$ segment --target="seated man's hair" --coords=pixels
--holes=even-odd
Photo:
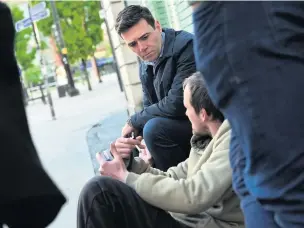
[[[118,15],[116,19],[116,21],[115,28],[118,34],[120,35],[128,30],[135,25],[142,19],[146,20],[148,24],[155,28],[155,20],[149,9],[147,7],[143,7],[139,5],[130,5],[123,9]]]
[[[218,120],[222,122],[223,122],[225,118],[224,117],[222,113],[215,107],[208,94],[208,93],[203,76],[200,72],[197,72],[190,76],[190,77],[186,78],[183,84],[183,86],[184,90],[187,85],[189,89],[191,94],[191,98],[190,102],[194,109],[197,114],[199,114],[203,108],[204,109],[205,109],[208,115],[211,116],[214,120]]]

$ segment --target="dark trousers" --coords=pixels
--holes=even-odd
[[[143,131],[143,136],[146,144],[154,160],[155,167],[161,170],[165,171],[169,168],[176,165],[181,162],[187,159],[189,155],[191,146],[190,144],[190,140],[192,136],[192,129],[190,121],[186,120],[174,120],[160,117],[156,117],[148,121],[145,125]]]
[[[175,220],[166,212],[158,208],[154,207],[143,201],[133,189],[121,182],[108,177],[98,176],[90,180],[83,189],[80,195],[78,206],[77,227],[80,228],[156,228],[184,228],[186,227]]]
[[[210,95],[214,103],[224,114],[231,124],[234,139],[231,143],[231,162],[233,169],[233,184],[241,199],[248,227],[304,227],[304,123],[304,108],[303,104],[304,86],[304,3],[292,1],[276,1],[233,2],[203,1],[195,12],[193,17],[195,30],[195,52],[198,69],[202,72]],[[272,225],[262,220],[254,219],[255,215],[247,208],[252,205],[272,221]]]

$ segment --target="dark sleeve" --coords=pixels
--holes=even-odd
[[[144,89],[142,89],[143,93],[143,107],[145,108],[151,105],[150,101],[149,100],[147,94]],[[142,63],[140,63],[139,68],[139,72],[141,80],[142,82],[142,77],[144,76],[142,76],[144,72],[144,71]]]
[[[180,53],[180,54],[177,60],[177,71],[170,89],[167,96],[158,102],[145,108],[141,111],[131,116],[131,122],[133,126],[137,129],[142,129],[147,121],[153,118],[158,116],[175,119],[180,119],[185,118],[185,108],[183,104],[183,86],[182,86],[184,79],[188,77],[196,71],[195,59],[193,51],[193,41],[191,40]]]
[[[143,107],[146,108],[150,106],[151,104],[147,97],[147,95],[145,91],[143,89]]]
[[[0,224],[8,224],[12,227],[47,227],[57,215],[61,207],[65,203],[65,198],[44,170],[40,161],[32,140],[29,129],[22,97],[18,66],[14,54],[14,42],[15,30],[11,13],[7,5],[0,2],[0,73],[0,105],[1,109],[0,116],[0,142],[1,146],[0,161],[1,172],[0,173],[1,186],[0,193]],[[43,204],[45,210],[40,210]]]

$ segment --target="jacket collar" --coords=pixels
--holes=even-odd
[[[173,50],[175,39],[175,30],[171,29],[164,28],[163,31],[165,34],[165,42],[162,56],[161,58],[171,57],[173,54]]]
[[[202,135],[204,136],[193,135],[191,139],[191,147],[194,148],[201,150],[201,149],[205,149],[206,147],[212,139],[212,138],[210,135]],[[228,121],[229,120],[224,120],[224,122],[222,123],[214,137],[213,137],[215,140],[219,137],[225,133],[230,130],[230,125]]]
[[[191,139],[191,147],[195,149],[201,150],[205,149],[212,139],[213,138],[209,135],[193,135]]]
[[[147,65],[151,65],[154,66],[157,62],[163,55],[165,43],[165,34],[164,30],[161,34],[162,41],[160,54],[158,58],[154,61],[153,62],[145,61],[143,62]]]
[[[166,28],[165,28],[161,31],[165,33],[164,38],[165,36],[164,43],[162,53],[162,54],[158,59],[155,65],[155,66],[159,64],[163,60],[169,57],[173,56],[173,50],[175,39],[175,30]],[[143,70],[146,71],[147,71],[149,64],[151,67],[151,65],[144,61],[141,61],[142,64],[143,62]]]

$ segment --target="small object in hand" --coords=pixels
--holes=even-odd
[[[143,152],[141,150],[141,147],[140,149],[138,145],[135,145],[135,146],[139,153]],[[131,134],[131,138],[134,139],[136,139],[135,134],[133,131]]]
[[[138,147],[140,146],[135,145],[136,148],[139,152],[140,153],[143,151]]]
[[[105,161],[112,161],[113,159],[113,155],[112,155],[110,150],[106,149],[108,150],[105,150],[101,152],[100,153],[102,157],[103,157]]]

